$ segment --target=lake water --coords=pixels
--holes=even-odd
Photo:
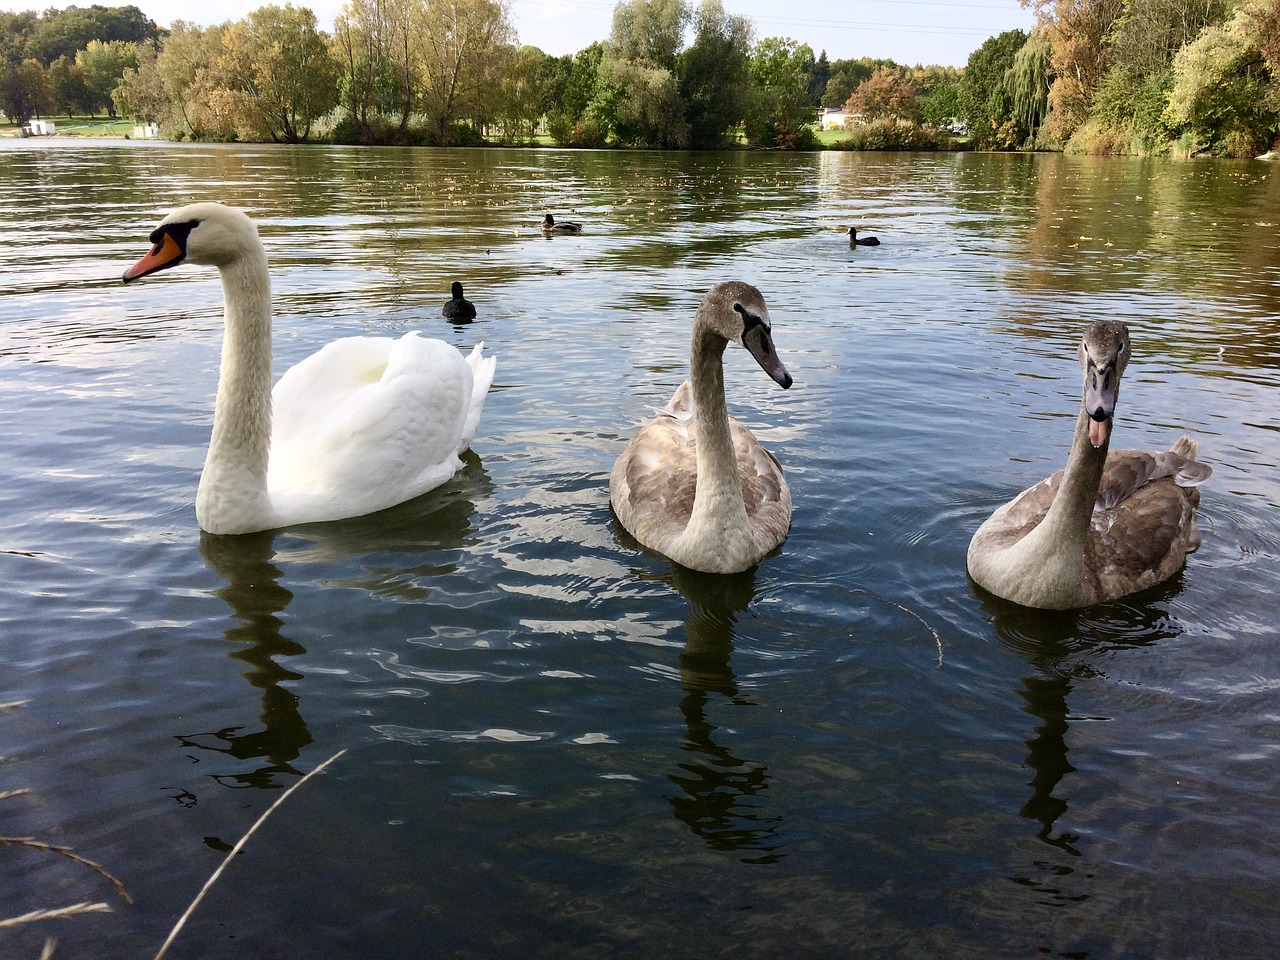
[[[1273,958],[1280,947],[1280,480],[1280,168],[1273,164],[986,155],[694,154],[237,147],[50,141],[0,144],[0,702],[27,701],[0,714],[0,793],[0,833],[66,845],[123,880],[130,904],[89,868],[42,850],[0,845],[0,917],[95,900],[114,911],[0,930],[4,957],[34,957],[51,934],[61,959],[150,957],[228,850],[287,787],[342,748],[348,752],[283,803],[211,890],[168,956],[211,958],[934,957]],[[192,509],[216,392],[222,302],[215,271],[185,266],[125,288],[118,280],[164,212],[191,199],[222,199],[257,218],[274,271],[277,373],[336,336],[424,331],[463,348],[484,339],[499,368],[467,468],[440,490],[375,517],[228,539],[201,535]],[[989,598],[966,578],[965,549],[993,508],[1064,463],[1080,398],[1075,347],[1086,323],[1102,315],[1126,320],[1135,342],[1112,443],[1163,448],[1188,431],[1214,470],[1200,505],[1204,544],[1180,576],[1151,592],[1076,614],[1037,614]],[[764,292],[794,388],[782,392],[736,347],[726,358],[729,404],[785,464],[796,505],[788,541],[753,571],[732,578],[694,575],[638,548],[610,515],[607,473],[633,431],[685,376],[691,313],[714,281],[748,279]],[[462,279],[480,318],[456,327],[439,317],[451,280]],[[535,228],[545,210],[586,223],[582,236],[544,239]],[[881,247],[850,251],[839,224],[881,237]]]

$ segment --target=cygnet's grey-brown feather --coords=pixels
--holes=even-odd
[[[1087,606],[1144,590],[1173,576],[1201,542],[1196,516],[1199,499],[1198,485],[1210,476],[1212,468],[1196,460],[1196,443],[1182,436],[1169,451],[1108,450],[1113,408],[1129,348],[1128,329],[1113,321],[1100,321],[1090,326],[1080,351],[1085,380],[1081,410],[1068,467],[1028,489],[994,512],[972,537],[967,561],[973,579],[991,592],[1024,605],[1060,609]]]
[[[635,436],[615,463],[610,480],[610,500],[621,523],[640,543],[694,569],[717,573],[735,572],[750,567],[784,540],[790,524],[791,500],[781,465],[740,422],[728,415],[724,405],[720,355],[730,338],[742,343],[744,327],[753,354],[776,381],[789,387],[791,379],[773,353],[767,312],[758,291],[745,283],[718,284],[704,299],[695,322],[691,360],[693,377],[678,388],[666,407]],[[737,474],[734,489],[713,497],[717,486],[709,466],[699,476],[699,423],[711,438],[703,455],[710,459],[716,448],[727,461],[720,466]],[[711,410],[699,411],[695,397],[700,388]],[[700,482],[706,486],[699,501]]]

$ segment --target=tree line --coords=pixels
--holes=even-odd
[[[1280,0],[1020,0],[1036,14],[1037,22],[1030,34],[1013,30],[989,39],[967,62],[961,112],[970,123],[975,145],[999,149],[1048,149],[1099,154],[1256,156],[1280,144]]]
[[[954,131],[966,132],[973,146],[986,149],[1064,149],[1094,152],[1256,155],[1280,137],[1280,0],[1022,0],[1038,17],[1030,34],[1016,29],[991,38],[971,55],[965,67],[903,66],[884,59],[833,60],[787,38],[756,39],[752,21],[726,12],[719,0],[622,0],[615,6],[610,36],[572,55],[556,57],[517,42],[507,0],[347,0],[330,33],[320,30],[309,8],[265,5],[240,20],[206,28],[180,21],[161,30],[135,7],[101,7],[0,15],[0,109],[19,122],[48,112],[118,115],[157,125],[172,139],[300,142],[316,138],[360,144],[472,144],[487,141],[522,142],[543,131],[561,146],[716,149],[740,142],[773,149],[816,146],[813,125],[820,107],[842,109],[852,148],[887,149],[949,147]]]

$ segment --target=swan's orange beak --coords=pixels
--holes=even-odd
[[[176,240],[166,231],[150,251],[135,264],[123,273],[123,282],[127,283],[180,263],[185,256],[185,252]]]

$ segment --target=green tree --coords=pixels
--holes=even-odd
[[[222,38],[223,53],[219,61],[221,79],[230,102],[237,104],[233,123],[241,139],[296,143],[308,140],[314,123],[337,105],[338,63],[331,54],[327,37],[318,31],[313,11],[288,5],[259,7],[242,20],[227,26]]]
[[[671,71],[661,67],[651,66],[644,60],[619,60],[607,56],[600,65],[597,97],[590,109],[603,122],[607,123],[619,144],[649,148],[686,148],[689,144],[689,128],[683,118],[684,112],[677,80]]]
[[[1012,149],[1022,140],[1014,115],[1014,104],[1006,78],[1018,52],[1027,41],[1027,35],[1022,30],[1009,30],[989,39],[970,55],[959,86],[958,97],[959,115],[969,127],[971,137],[975,145],[982,148]]]
[[[138,63],[136,68],[125,68],[120,82],[112,92],[112,98],[118,114],[138,123],[151,124],[164,124],[167,132],[172,132],[171,120],[174,112],[164,85],[157,68],[158,55],[156,50],[149,45],[139,45],[138,50]]]
[[[86,49],[92,41],[110,44],[120,42],[130,45],[141,43],[158,44],[160,32],[156,24],[136,6],[108,7],[94,4],[87,7],[70,6],[62,10],[48,9],[38,20],[35,28],[26,40],[26,54],[48,66],[62,55],[74,59],[78,51]]]
[[[544,92],[541,86],[545,77],[544,62],[557,59],[546,56],[540,49],[530,46],[508,47],[491,60],[496,68],[494,82],[480,86],[488,92],[490,103],[488,110],[503,130],[504,139],[511,140],[532,134],[543,115]]]
[[[1249,157],[1261,152],[1280,134],[1280,112],[1267,90],[1272,81],[1261,47],[1263,43],[1274,43],[1273,37],[1261,37],[1254,32],[1256,22],[1247,8],[1239,8],[1232,19],[1222,24],[1205,28],[1196,39],[1182,48],[1173,60],[1174,83],[1169,93],[1166,117],[1171,123],[1188,131],[1200,146],[1228,156]]]
[[[135,45],[124,41],[108,41],[90,40],[84,50],[77,51],[75,62],[82,72],[84,84],[88,93],[88,106],[93,115],[100,109],[105,109],[111,117],[115,118],[115,108],[111,94],[121,79],[125,69],[137,69],[137,54]]]
[[[1026,141],[1034,140],[1048,112],[1048,97],[1051,86],[1051,63],[1049,42],[1043,33],[1033,32],[1015,55],[1013,61],[1006,74],[1006,84],[1012,103],[1012,117],[1018,129],[1018,136]]]
[[[88,114],[90,110],[91,95],[84,78],[84,71],[70,58],[61,55],[46,71],[53,105],[53,109],[70,117],[78,113]]]
[[[811,48],[806,44],[797,44],[792,39],[766,38],[756,44],[751,56],[752,91],[745,120],[745,131],[749,144],[762,147],[809,148],[817,142],[809,126],[815,115],[809,100],[807,67],[814,62]]]
[[[22,124],[49,111],[54,106],[45,69],[38,60],[27,58],[15,66],[8,66],[0,76],[0,108],[10,120]]]
[[[595,91],[588,113],[596,122],[610,130],[617,142],[630,146],[683,148],[689,144],[689,130],[675,70],[685,27],[689,20],[689,10],[682,0],[621,0],[614,9],[612,30],[597,72]]]
[[[543,101],[549,131],[558,144],[568,146],[603,146],[608,136],[608,126],[589,114],[589,109],[596,96],[597,81],[605,53],[604,44],[597,41],[570,57],[556,58],[559,62],[551,89],[559,90],[559,97],[550,103]]]
[[[730,141],[734,130],[742,121],[746,113],[751,91],[750,55],[752,28],[750,21],[744,17],[725,13],[721,0],[703,0],[694,17],[695,35],[693,44],[681,55],[679,65],[680,95],[684,103],[689,129],[689,144],[696,149],[711,149],[723,147]]]
[[[681,0],[620,0],[614,10],[608,50],[613,59],[640,61],[652,66],[674,71],[678,54],[683,46],[683,34],[691,18],[690,8]]]
[[[959,117],[959,80],[934,85],[926,94],[919,97],[920,114],[922,122],[940,128],[948,126]]]

